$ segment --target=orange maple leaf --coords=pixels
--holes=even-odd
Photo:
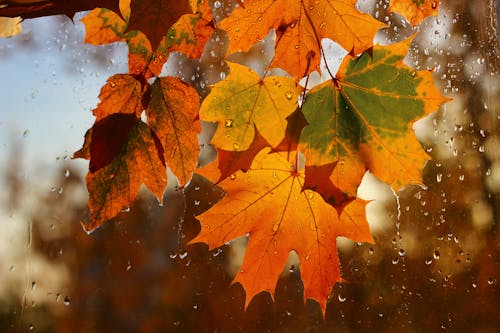
[[[96,121],[114,113],[134,114],[139,118],[143,109],[141,100],[143,92],[142,84],[133,76],[128,74],[116,74],[107,79],[106,83],[101,89],[99,97],[101,101],[93,111],[94,116],[96,116]]]
[[[317,69],[321,55],[321,39],[329,38],[337,42],[348,51],[353,54],[357,54],[373,46],[373,38],[378,29],[384,26],[383,24],[367,14],[360,13],[355,7],[356,0],[301,0],[297,1],[277,0],[250,0],[244,2],[244,8],[239,7],[227,18],[222,21],[219,26],[228,33],[230,39],[229,54],[239,51],[246,51],[253,45],[266,37],[270,29],[276,29],[277,38],[273,66],[282,68],[297,79],[299,79]]]
[[[324,314],[326,307],[326,303],[334,284],[341,280],[336,245],[336,238],[341,235],[359,242],[373,242],[365,216],[365,202],[358,199],[347,205],[340,214],[319,195],[313,191],[303,188],[305,182],[304,170],[297,169],[296,164],[290,164],[286,158],[286,153],[269,153],[271,149],[266,148],[255,157],[249,170],[245,172],[238,172],[232,177],[226,178],[219,183],[227,195],[207,211],[198,216],[201,226],[201,233],[189,243],[206,242],[211,250],[234,239],[248,235],[249,239],[243,264],[233,281],[242,284],[246,292],[246,307],[256,294],[265,290],[273,295],[276,283],[290,252],[295,251],[300,259],[300,267],[304,290],[304,299],[310,298],[318,301]]]
[[[429,16],[437,16],[439,7],[439,0],[391,0],[388,10],[390,12],[396,12],[402,15],[413,25],[417,25]]]
[[[128,60],[129,74],[141,74],[147,79],[153,76],[158,76],[161,72],[163,64],[168,60],[169,53],[176,51],[182,52],[191,58],[197,58],[201,56],[205,45],[214,30],[211,13],[206,3],[200,4],[196,13],[183,15],[170,26],[168,30],[155,47],[147,36],[149,32],[147,26],[143,29],[131,30],[127,20],[131,9],[122,1],[120,3],[125,20],[117,14],[107,9],[101,8],[94,9],[81,20],[86,29],[85,42],[90,44],[97,45],[107,44],[115,42],[126,42],[129,50]]]
[[[175,77],[162,77],[155,80],[151,87],[151,99],[146,110],[148,122],[157,135],[164,149],[164,154],[165,160],[169,167],[179,180],[181,187],[191,179],[193,171],[196,168],[198,156],[200,151],[197,135],[201,130],[201,126],[198,119],[199,101],[199,97],[195,89]]]
[[[121,41],[123,41],[123,34],[125,33],[126,23],[119,15],[112,11],[104,8],[95,8],[80,20],[85,26],[86,31],[84,39],[85,43],[96,45],[101,45]]]
[[[161,40],[165,36],[172,25],[184,14],[192,13],[192,9],[188,0],[131,0],[130,7],[130,17],[127,31],[138,30],[142,31],[144,33],[151,43],[153,50],[157,48]]]
[[[441,104],[447,101],[434,85],[431,71],[415,71],[402,62],[413,39],[410,38],[404,41],[386,46],[377,45],[373,47],[371,56],[365,53],[358,57],[347,56],[341,64],[336,78],[316,86],[309,92],[301,109],[309,124],[302,130],[300,149],[306,156],[309,164],[322,165],[336,162],[340,170],[334,171],[336,180],[332,179],[337,187],[342,188],[348,186],[351,192],[357,187],[366,168],[383,181],[391,185],[396,190],[409,183],[421,183],[421,170],[428,157],[415,136],[411,126],[417,119],[436,111]]]
[[[125,208],[135,199],[142,183],[146,185],[161,203],[163,193],[167,183],[166,167],[161,146],[152,130],[144,123],[133,115],[127,114],[113,114],[95,123],[93,127],[90,142],[90,171],[87,175],[86,180],[89,193],[90,222],[84,225],[85,230],[91,231],[98,227],[108,220],[116,216],[121,210]]]

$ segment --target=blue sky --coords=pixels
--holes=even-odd
[[[84,28],[78,19],[84,15],[78,13],[74,25],[68,18],[58,17],[47,17],[23,22],[23,34],[10,39],[0,39],[0,175],[15,141],[22,144],[27,175],[35,175],[44,170],[52,170],[58,160],[80,148],[85,133],[94,120],[90,110],[97,104],[100,88],[111,74],[127,71],[126,48],[123,44],[110,47],[99,47],[83,44]],[[105,59],[99,64],[94,55],[99,48],[106,48],[105,52],[98,53]],[[71,162],[76,165],[86,166],[84,162]]]

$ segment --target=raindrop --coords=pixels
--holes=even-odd
[[[67,168],[64,173],[65,177],[69,177],[70,176],[70,172]]]
[[[179,258],[182,259],[186,258],[187,254],[188,255],[187,251],[183,251],[185,252],[179,254]]]
[[[65,306],[69,306],[70,304],[70,298],[71,297],[67,296],[63,299],[65,300],[63,301]]]
[[[437,260],[440,258],[440,254],[438,250],[435,250],[433,254],[434,259]]]
[[[436,174],[436,179],[437,183],[440,183],[442,180],[442,175],[443,174],[440,173]]]
[[[399,261],[399,257],[394,257],[392,260],[392,264],[397,264]]]
[[[292,91],[289,91],[285,93],[286,98],[289,100],[291,100],[294,94]]]
[[[218,1],[215,1],[213,5],[215,9],[218,9],[222,7],[222,3],[221,2],[217,0]]]
[[[34,281],[32,281],[31,286],[31,290],[33,291],[36,287],[36,282]]]
[[[27,129],[23,132],[22,136],[23,134],[23,137],[27,137],[29,135],[30,131],[31,130]]]
[[[31,323],[28,327],[29,330],[32,331],[35,329],[34,325],[32,324]]]
[[[425,264],[428,265],[430,265],[432,262],[432,258],[428,257],[425,259]]]
[[[126,270],[128,271],[131,270],[132,266],[130,260],[129,260],[127,264]]]
[[[229,178],[232,180],[235,180],[236,178],[236,174],[232,174],[232,176],[231,174]]]
[[[493,277],[489,277],[488,282],[489,285],[493,285],[494,283],[494,278]]]
[[[226,119],[225,122],[225,127],[227,128],[231,128],[233,127],[233,123],[234,123],[233,119]]]
[[[398,253],[400,256],[404,256],[405,254],[405,250],[404,249],[400,249]]]
[[[346,301],[347,297],[345,297],[340,294],[338,294],[338,298],[339,302],[340,302],[342,303]]]

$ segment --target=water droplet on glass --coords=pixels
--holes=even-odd
[[[338,298],[339,302],[340,302],[342,303],[346,301],[347,297],[345,297],[340,294],[338,294]]]
[[[71,297],[67,296],[65,297],[63,302],[65,306],[69,306],[70,304],[70,298]]]
[[[215,9],[217,9],[221,8],[222,4],[221,2],[217,0],[218,1],[215,1],[213,5]]]
[[[236,174],[232,174],[232,176],[231,174],[229,178],[232,180],[235,180],[236,178]]]
[[[292,91],[289,91],[285,93],[286,98],[289,100],[291,100],[294,94]]]
[[[231,119],[226,119],[225,122],[225,127],[228,128],[232,128],[233,126],[234,121]]]
[[[182,259],[186,258],[188,254],[187,251],[183,251],[185,252],[179,254],[179,258]]]
[[[404,249],[400,249],[398,252],[398,253],[400,256],[404,256],[405,254],[405,250]]]
[[[437,260],[440,258],[440,254],[438,250],[435,250],[433,254],[434,259]]]

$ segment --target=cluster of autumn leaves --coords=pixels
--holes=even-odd
[[[414,121],[436,110],[446,100],[434,86],[430,72],[414,70],[402,63],[412,39],[386,46],[373,45],[374,34],[384,25],[372,17],[357,10],[355,0],[240,0],[230,15],[219,22],[214,21],[211,9],[216,2],[177,0],[121,0],[119,13],[97,7],[82,20],[86,28],[85,42],[98,45],[116,42],[126,42],[129,50],[129,73],[112,75],[101,89],[99,105],[94,109],[95,123],[86,135],[84,146],[74,156],[90,159],[87,181],[91,218],[85,229],[91,231],[115,216],[135,199],[141,185],[145,184],[161,203],[167,182],[167,167],[171,169],[181,187],[188,185],[195,171],[224,189],[226,195],[210,209],[200,215],[201,233],[190,242],[205,242],[212,250],[238,237],[250,236],[244,262],[234,280],[244,285],[247,305],[254,295],[262,291],[273,293],[276,282],[291,251],[298,253],[305,298],[314,298],[325,312],[328,297],[335,282],[341,280],[335,239],[341,235],[359,242],[372,241],[365,215],[366,202],[356,197],[357,188],[367,169],[396,190],[405,184],[419,182],[421,169],[427,157],[411,129]],[[228,62],[229,72],[225,79],[215,84],[202,103],[195,89],[177,77],[159,75],[171,52],[182,52],[191,59],[200,58],[207,42],[215,29],[223,29],[229,37],[228,54],[247,51],[274,29],[276,37],[274,57],[269,67],[282,69],[290,75],[261,77],[251,69],[240,64]],[[348,51],[337,73],[321,73],[331,79],[313,87],[301,87],[297,82],[319,68],[322,55],[321,40],[325,38],[332,39]],[[426,17],[437,13],[438,1],[392,0],[390,9],[402,13],[414,25]],[[218,126],[211,143],[217,149],[218,159],[198,169],[200,121],[216,122]]]

